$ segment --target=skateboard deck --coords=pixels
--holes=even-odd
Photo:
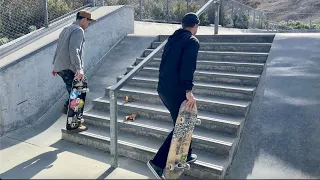
[[[83,123],[82,119],[84,107],[85,103],[86,95],[89,91],[89,88],[87,87],[88,81],[86,77],[85,77],[81,80],[74,79],[73,81],[71,90],[69,98],[69,103],[67,115],[66,129],[74,131],[78,129],[79,126]]]
[[[190,165],[186,162],[189,149],[194,129],[195,125],[200,125],[201,121],[197,119],[197,107],[195,106],[191,109],[186,109],[186,100],[182,102],[180,107],[178,117],[177,117],[173,134],[169,151],[165,169],[163,174],[166,179],[175,179],[179,178],[186,168],[188,170],[190,169]]]

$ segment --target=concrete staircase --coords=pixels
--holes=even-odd
[[[185,174],[200,179],[212,179],[224,177],[230,164],[241,133],[241,128],[244,122],[252,100],[270,50],[274,35],[199,35],[200,51],[198,56],[197,69],[194,75],[194,93],[197,99],[199,117],[202,121],[201,126],[196,126],[193,138],[193,151],[198,155],[198,159]],[[164,106],[158,96],[156,89],[158,78],[158,70],[162,52],[159,52],[156,57],[118,92],[119,154],[123,156],[145,162],[152,158],[173,126],[168,110]],[[63,139],[95,148],[105,151],[109,151],[110,140],[109,129],[109,92],[106,88],[105,96],[94,100],[92,109],[86,112],[84,117],[89,127],[88,131],[75,134],[69,134],[62,128]],[[127,73],[131,70],[159,45],[163,41],[169,36],[161,35],[157,41],[152,43],[149,48],[145,50],[141,58],[137,58],[136,62],[131,66],[127,68]],[[123,122],[125,116],[135,112],[139,115],[135,122]],[[123,103],[126,95],[136,100],[129,103]],[[117,81],[124,77],[120,76]]]

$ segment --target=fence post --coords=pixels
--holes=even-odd
[[[109,95],[110,97],[110,152],[112,159],[111,167],[116,168],[118,167],[118,127],[117,117],[118,113],[117,106],[117,100],[116,93],[115,91],[110,89]]]
[[[220,0],[220,8],[219,15],[220,19],[219,20],[221,25],[224,26],[225,26],[224,21],[225,17],[224,10],[224,0]]]
[[[139,10],[140,22],[142,19],[142,0],[139,0]]]
[[[259,10],[259,25],[258,29],[262,29],[262,14]]]
[[[166,0],[166,4],[167,14],[167,22],[169,22],[169,0]]]
[[[310,30],[312,27],[312,13],[310,16]]]
[[[253,17],[254,15],[253,20],[253,29],[255,29],[256,25],[256,12],[257,11],[253,10],[254,12],[254,14]]]
[[[43,0],[44,6],[44,24],[47,29],[48,27],[48,20],[49,22],[48,17],[48,9],[47,0]]]
[[[232,11],[231,18],[233,21],[234,15],[234,3],[235,2],[231,1],[232,5]]]
[[[215,1],[215,21],[214,26],[215,24],[214,30],[214,34],[218,34],[219,22],[219,12],[220,6],[219,1]]]
[[[0,136],[1,138],[4,134],[4,123],[2,115],[2,105],[0,101]]]

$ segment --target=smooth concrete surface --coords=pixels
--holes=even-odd
[[[147,179],[155,177],[147,167],[146,164],[133,160],[121,157],[119,159],[119,167],[115,169],[111,167],[111,157],[109,153],[104,153],[100,151],[83,146],[60,140],[61,135],[60,130],[65,122],[65,116],[62,116],[55,124],[35,137],[32,142],[24,142],[19,139],[10,137],[9,133],[1,138],[0,147],[0,178],[5,179],[88,179]],[[43,147],[44,138],[36,138],[40,136],[45,137],[49,142]],[[21,131],[21,133],[32,133],[31,129],[26,129],[25,131]],[[60,136],[52,136],[52,134],[59,134]],[[21,137],[23,140],[23,135]]]
[[[23,127],[35,121],[44,115],[54,103],[66,93],[65,86],[60,77],[54,78],[51,73],[53,67],[52,62],[56,47],[56,41],[63,27],[35,41],[0,60],[0,91],[2,111],[2,116],[1,121],[5,132],[9,132],[16,129]],[[92,12],[94,18],[99,20],[90,26],[85,33],[86,41],[84,56],[84,62],[85,72],[93,68],[100,61],[102,56],[115,44],[128,34],[134,32],[133,8],[128,6],[117,6],[107,7],[98,7]]]
[[[277,34],[274,41],[264,72],[262,75],[253,103],[244,127],[242,139],[232,165],[230,169],[228,178],[233,179],[265,179],[272,178],[293,179],[320,178],[320,123],[319,119],[320,99],[320,34]]]
[[[176,30],[182,27],[181,26],[180,24],[169,24],[163,23],[147,22],[135,21],[135,34],[138,35],[166,35],[170,34],[170,35]],[[204,26],[200,25],[198,30],[197,35],[214,35],[214,27]],[[241,34],[243,33],[241,29],[227,28],[219,27],[219,34]]]

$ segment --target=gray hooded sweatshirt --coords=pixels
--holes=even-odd
[[[84,65],[83,58],[85,39],[84,35],[84,31],[78,24],[74,22],[69,26],[63,29],[59,36],[59,37],[56,50],[54,57],[53,63],[55,72],[60,72],[60,71],[69,69],[75,73],[78,69],[79,70],[83,71]]]

